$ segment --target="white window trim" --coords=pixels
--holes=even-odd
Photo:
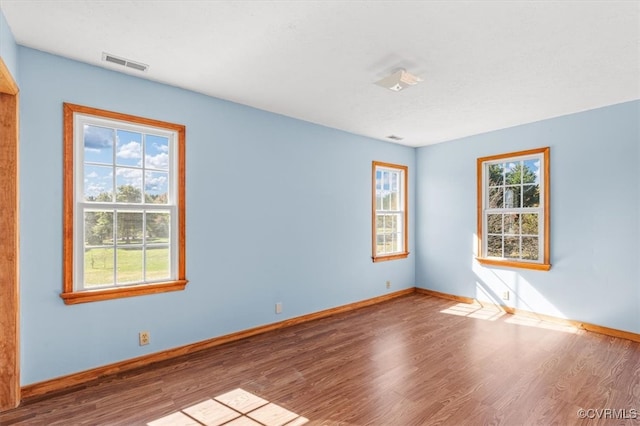
[[[85,114],[74,114],[74,168],[75,172],[74,215],[74,259],[75,263],[74,290],[78,291],[115,288],[139,284],[148,284],[167,281],[177,280],[178,246],[178,240],[177,177],[177,159],[175,147],[177,140],[177,131],[169,131],[155,127],[133,124],[119,120],[109,120]],[[93,209],[100,210],[114,210],[114,232],[116,232],[117,212],[143,212],[148,211],[155,212],[170,211],[171,215],[170,228],[170,275],[167,279],[148,280],[136,282],[86,286],[83,279],[84,275],[84,233],[85,229],[84,216],[85,211]],[[169,179],[168,190],[168,204],[127,203],[114,201],[110,202],[92,202],[84,201],[84,125],[89,125],[128,131],[145,135],[155,135],[165,137],[169,140],[169,169],[164,171],[168,172]],[[145,153],[143,147],[142,160],[142,183],[144,197],[145,170],[156,171],[160,170],[145,167]],[[112,183],[114,194],[117,187],[115,174]],[[113,145],[114,165],[117,147]],[[144,271],[146,264],[145,256],[142,257]],[[117,264],[114,258],[114,273]],[[143,230],[146,229],[143,216]],[[142,248],[149,244],[140,244]]]
[[[481,264],[488,265],[511,267],[539,270],[549,270],[551,266],[550,261],[549,204],[550,196],[549,189],[550,185],[549,178],[549,147],[480,158],[477,159],[478,179],[478,254],[476,258]],[[491,209],[487,207],[489,203],[489,167],[494,164],[525,161],[535,159],[540,160],[540,171],[539,176],[540,198],[538,207],[500,208]],[[538,259],[518,259],[487,256],[488,247],[488,214],[509,214],[515,214],[538,213]]]
[[[185,276],[185,157],[185,127],[181,125],[77,105],[64,103],[64,245],[63,290],[61,297],[66,304],[73,304],[173,291],[184,290],[188,282]],[[170,242],[159,244],[170,248],[170,277],[159,280],[149,279],[145,281],[109,284],[104,286],[85,286],[83,282],[84,254],[84,212],[95,208],[129,212],[135,211],[160,212],[171,212]],[[169,156],[171,163],[168,170],[161,170],[146,166],[143,159],[141,170],[143,182],[146,177],[144,171],[157,172],[166,172],[170,178],[167,189],[168,204],[141,203],[103,202],[84,202],[84,124],[130,131],[169,138]],[[113,190],[115,195],[117,179],[113,175]],[[153,247],[154,243],[143,242],[140,246]],[[114,159],[116,154],[116,145],[114,145]],[[144,183],[141,191],[144,198]]]
[[[372,258],[373,262],[377,262],[405,258],[409,256],[408,246],[408,167],[406,166],[388,163],[373,161],[372,166]],[[399,174],[400,179],[399,186],[399,205],[402,210],[378,210],[376,202],[377,195],[376,176],[378,171],[388,171]],[[395,214],[399,215],[400,242],[398,251],[381,254],[377,254],[377,216],[380,214]]]

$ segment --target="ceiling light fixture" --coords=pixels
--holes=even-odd
[[[374,83],[375,84],[393,91],[398,92],[410,86],[413,86],[422,81],[424,81],[421,78],[409,73],[404,69],[400,69],[390,75]]]

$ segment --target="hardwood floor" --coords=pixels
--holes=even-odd
[[[307,425],[463,425],[496,424],[507,425],[640,424],[640,343],[583,331],[419,294],[412,294],[372,306],[260,335],[100,380],[72,390],[26,401],[16,409],[0,414],[0,425],[142,425],[238,388],[270,401],[309,420]],[[593,419],[579,419],[579,409],[590,410],[584,413]]]

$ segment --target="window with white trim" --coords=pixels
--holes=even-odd
[[[404,258],[408,257],[408,242],[407,233],[408,229],[407,208],[407,167],[399,165],[374,161],[372,167],[373,171],[372,210],[372,258],[374,262]]]
[[[184,126],[65,103],[65,277],[62,297],[68,304],[184,289],[186,284],[184,262]]]
[[[543,270],[550,270],[549,253],[549,147],[481,158],[477,159],[478,175],[478,216],[479,262],[485,264]]]

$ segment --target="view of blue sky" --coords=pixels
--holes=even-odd
[[[89,125],[84,125],[84,190],[85,198],[98,196],[103,193],[112,193],[114,189],[114,175],[116,188],[123,185],[130,185],[149,195],[166,194],[168,190],[169,176],[169,139],[164,136],[145,134],[118,129]]]

